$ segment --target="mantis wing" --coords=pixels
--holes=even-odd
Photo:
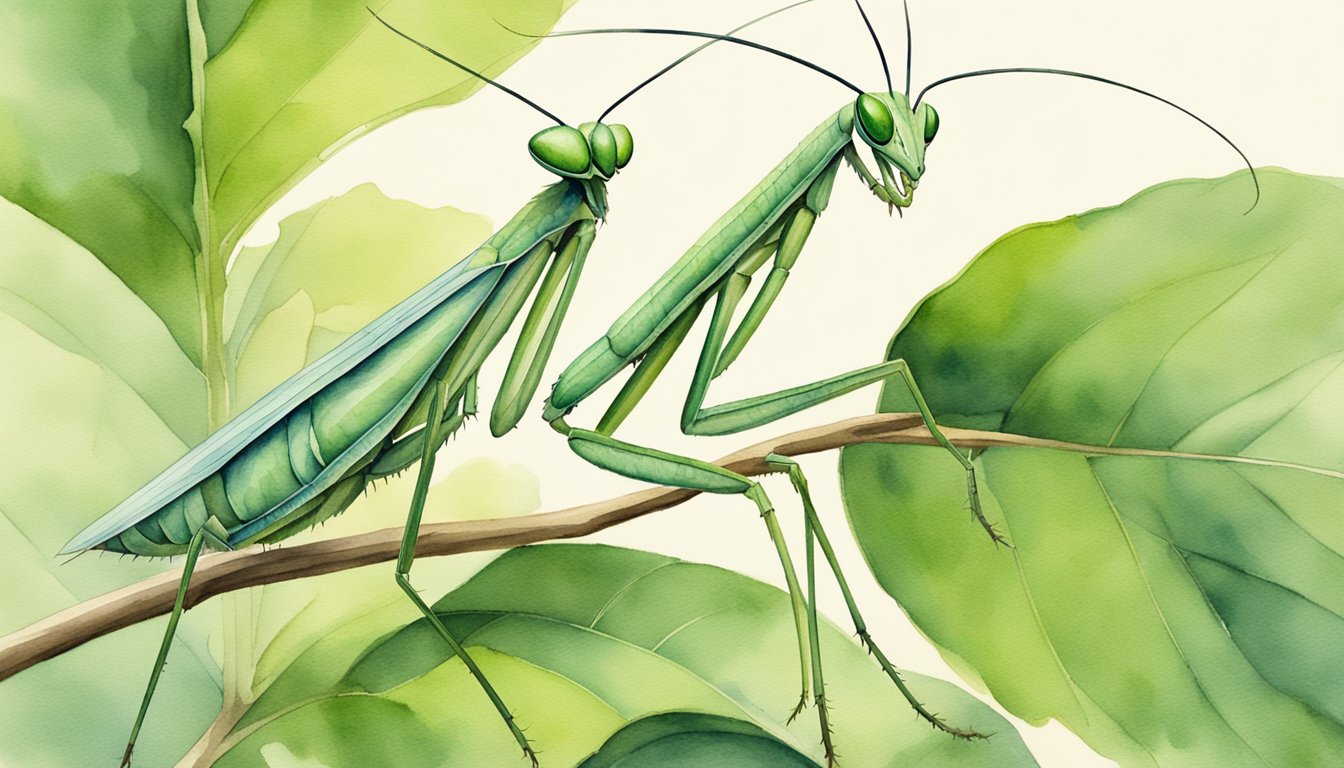
[[[74,537],[63,549],[61,555],[87,549],[117,535],[167,504],[220,469],[255,438],[287,416],[297,407],[345,374],[394,339],[433,308],[449,300],[483,275],[498,272],[502,265],[496,264],[483,268],[471,268],[469,258],[458,263],[427,285],[349,337],[317,361],[294,374],[188,452],[161,473]]]

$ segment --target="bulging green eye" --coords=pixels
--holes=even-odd
[[[586,137],[591,150],[592,159],[593,163],[604,177],[609,178],[614,175],[617,165],[617,143],[613,132],[610,127],[602,123],[587,122],[580,125],[578,130]]]
[[[894,120],[890,110],[878,97],[865,93],[858,97],[855,108],[860,129],[866,141],[877,146],[886,145],[892,138],[894,134]]]
[[[926,103],[921,105],[924,112],[924,127],[923,131],[924,139],[926,144],[930,143],[933,139],[938,131],[940,120],[939,116],[935,109],[930,105]]]
[[[612,124],[610,128],[615,138],[616,144],[616,163],[618,168],[623,168],[627,165],[631,158],[633,153],[633,140],[632,135],[628,128],[621,124]]]
[[[583,176],[589,173],[592,164],[588,141],[580,131],[570,126],[553,126],[537,133],[529,141],[528,148],[534,159],[546,169],[563,176]]]

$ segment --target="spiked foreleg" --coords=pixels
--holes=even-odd
[[[533,301],[491,411],[490,423],[491,433],[498,437],[517,425],[536,390],[578,282],[588,253],[595,237],[595,224],[590,218],[576,221],[565,233],[557,246],[556,256]]]
[[[888,204],[889,208],[905,208],[911,204],[913,197],[913,190],[909,189],[904,190],[904,194],[894,194],[890,191],[893,187],[890,173],[883,159],[875,157],[876,162],[882,175],[882,181],[878,180],[867,167],[852,144],[844,148],[843,155],[845,160],[868,187],[869,191],[880,200]]]

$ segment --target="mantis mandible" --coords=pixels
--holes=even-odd
[[[622,33],[690,36],[730,42],[781,57],[829,77],[854,92],[856,97],[829,116],[711,228],[597,340],[562,372],[547,400],[544,418],[567,439],[569,447],[586,461],[617,474],[648,482],[722,494],[740,494],[753,502],[764,521],[785,573],[798,638],[802,694],[793,715],[805,708],[811,686],[827,764],[834,762],[817,638],[817,618],[814,595],[814,546],[819,546],[840,589],[859,638],[917,713],[933,726],[961,739],[982,738],[980,732],[951,726],[922,705],[872,639],[814,507],[801,466],[790,457],[771,454],[768,465],[789,478],[803,505],[808,594],[805,599],[769,496],[758,482],[704,461],[619,440],[613,436],[667,364],[712,299],[714,308],[680,418],[680,430],[687,435],[725,435],[765,425],[861,388],[897,377],[907,388],[930,434],[964,469],[970,511],[995,543],[1006,543],[981,511],[973,462],[942,433],[906,362],[894,359],[807,384],[717,405],[705,406],[709,385],[737,359],[769,312],[828,202],[841,162],[849,165],[869,191],[891,210],[909,207],[925,167],[926,150],[938,132],[940,115],[923,97],[935,87],[966,78],[1012,73],[1047,74],[1088,80],[1132,91],[1182,111],[1222,138],[1251,166],[1244,153],[1214,126],[1176,103],[1134,86],[1083,72],[1029,66],[970,71],[937,79],[910,99],[910,18],[906,7],[907,56],[905,92],[895,92],[881,43],[860,2],[855,3],[877,50],[886,79],[885,91],[867,92],[843,78],[793,54],[744,39],[689,30],[641,28],[578,30],[554,33],[545,37]],[[567,414],[632,363],[636,368],[593,429],[576,428],[566,421]],[[772,262],[761,287],[734,328],[734,318],[755,273]],[[876,175],[858,153],[864,145],[872,152]],[[1258,201],[1259,184],[1251,167]]]
[[[395,571],[395,582],[473,675],[534,767],[538,758],[506,705],[470,656],[418,594],[410,582],[417,534],[438,448],[478,410],[477,372],[536,291],[490,412],[490,429],[497,437],[517,425],[536,390],[601,221],[607,214],[606,183],[630,162],[634,143],[627,127],[598,120],[572,127],[528,98],[416,40],[373,14],[386,28],[454,66],[511,95],[557,123],[533,135],[527,147],[534,161],[561,179],[547,187],[480,246],[433,281],[342,342],[327,355],[287,379],[76,536],[65,546],[62,555],[94,549],[154,557],[186,555],[175,603],[121,762],[128,766],[183,610],[192,572],[205,545],[220,550],[281,541],[347,509],[371,482],[420,464]],[[659,71],[659,76],[714,42],[693,49]],[[740,29],[811,0],[803,0],[747,22]]]

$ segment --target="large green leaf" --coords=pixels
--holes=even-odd
[[[0,258],[0,431],[6,438],[0,448],[0,562],[0,633],[9,633],[81,600],[148,576],[163,567],[160,563],[85,556],[65,564],[54,556],[81,520],[90,520],[159,469],[204,432],[199,372],[187,361],[155,315],[95,258],[22,208],[0,200],[0,226],[8,246],[30,254],[31,260]],[[107,764],[119,755],[163,627],[155,621],[97,640],[0,683],[0,764],[39,768]],[[172,671],[162,682],[160,727],[146,733],[139,752],[147,764],[169,765],[203,729],[219,706],[218,673],[191,626],[167,660]]]
[[[460,637],[552,766],[575,765],[591,755],[631,721],[669,711],[693,712],[745,724],[739,733],[759,734],[815,761],[820,757],[815,717],[807,712],[790,726],[784,722],[797,696],[797,649],[787,597],[777,590],[731,572],[648,553],[595,545],[551,545],[511,550],[433,608]],[[321,669],[321,674],[282,673],[239,725],[248,735],[218,763],[224,767],[262,765],[260,756],[282,743],[290,758],[332,766],[367,765],[369,760],[412,765],[420,755],[435,755],[435,765],[523,765],[517,746],[478,686],[422,619],[370,642],[359,622],[327,637],[315,650],[323,664],[294,663],[292,669]],[[1006,766],[1035,764],[1012,728],[990,709],[951,685],[912,675],[912,686],[952,722],[998,732],[989,742],[960,743],[920,722],[875,664],[842,632],[826,624],[822,639],[838,748],[852,765]]]
[[[1344,183],[1269,168],[1260,172],[1264,195],[1253,213],[1243,216],[1250,185],[1247,175],[1160,184],[1121,205],[1015,231],[981,253],[959,278],[924,300],[892,342],[888,356],[907,359],[940,423],[1081,444],[990,448],[975,456],[987,512],[1016,547],[996,549],[963,515],[959,467],[943,451],[920,447],[863,446],[844,450],[841,469],[848,513],[869,563],[882,585],[953,662],[980,679],[1007,708],[1031,722],[1058,717],[1099,751],[1134,766],[1326,765],[1344,752],[1344,479],[1344,343]],[[889,383],[879,406],[885,411],[911,410],[902,386]]]
[[[579,768],[612,768],[623,764],[657,768],[714,764],[735,766],[739,768],[810,768],[816,764],[809,758],[775,739],[758,726],[746,721],[692,712],[670,712],[657,714],[634,720],[611,736],[598,752],[583,761]]]
[[[193,208],[195,165],[192,142],[182,125],[192,110],[191,61],[188,51],[187,4],[178,0],[98,0],[73,4],[20,0],[0,7],[0,48],[5,74],[0,90],[0,195],[30,210],[94,254],[159,316],[194,363],[201,362],[200,324],[193,260],[201,248]],[[36,258],[5,244],[7,258]]]
[[[459,102],[482,84],[391,33],[372,18],[363,0],[335,0],[323,3],[266,0],[201,3],[196,0],[105,0],[68,4],[21,1],[0,7],[0,58],[6,74],[0,88],[0,195],[30,210],[95,255],[159,316],[192,363],[202,368],[217,328],[202,329],[202,309],[207,309],[207,324],[217,325],[225,263],[246,230],[269,205],[340,146],[369,129],[418,107]],[[449,6],[427,0],[405,0],[382,8],[389,21],[493,76],[536,44],[501,27],[547,30],[573,0],[461,0]]]

